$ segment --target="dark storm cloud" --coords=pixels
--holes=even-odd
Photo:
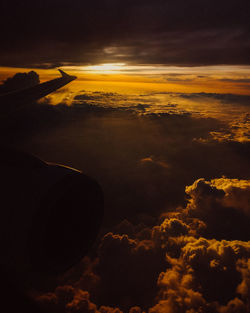
[[[188,1],[179,0],[175,1],[116,1],[112,0],[84,2],[79,0],[72,2],[64,1],[22,1],[2,1],[0,22],[1,36],[1,65],[49,67],[57,66],[63,63],[83,64],[90,63],[125,61],[133,63],[169,64],[182,65],[237,64],[250,64],[249,19],[249,4],[248,0],[234,1],[200,1],[196,0]]]

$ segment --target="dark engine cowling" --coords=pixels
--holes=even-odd
[[[0,164],[2,186],[0,192],[1,201],[0,240],[2,254],[1,261],[1,268],[21,276],[33,274],[46,275],[61,273],[69,268],[86,254],[95,241],[100,227],[103,215],[103,196],[101,188],[98,183],[89,177],[74,169],[59,165],[44,162],[33,156],[11,149],[0,149]]]

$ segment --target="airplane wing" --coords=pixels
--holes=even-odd
[[[59,69],[60,74],[61,72],[61,77],[30,87],[25,89],[19,90],[1,95],[0,96],[0,114],[6,114],[10,113],[43,97],[53,92],[69,83],[77,78],[76,76],[72,76],[67,74],[63,70]]]
[[[71,76],[67,74],[67,73],[60,69],[57,70],[61,73],[62,77],[69,77]]]

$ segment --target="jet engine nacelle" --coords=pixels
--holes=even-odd
[[[32,275],[37,273],[46,275],[59,273],[65,271],[82,258],[88,251],[96,239],[103,215],[103,196],[102,191],[98,183],[89,177],[74,169],[59,165],[44,162],[33,156],[9,149],[0,149],[0,164],[2,186],[0,190],[1,208],[0,231],[0,240],[2,256],[0,262],[2,268],[6,268],[10,272],[21,276],[32,273]]]

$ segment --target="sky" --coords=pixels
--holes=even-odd
[[[33,154],[44,160],[76,168],[98,181],[103,188],[105,203],[105,215],[96,243],[86,257],[64,274],[49,280],[38,288],[31,286],[25,291],[44,313],[227,313],[250,312],[250,171],[249,167],[250,147],[250,5],[249,1],[152,0],[52,1],[10,1],[1,1],[0,93],[22,88],[59,77],[58,67],[75,76],[76,80],[37,102],[2,118],[0,135],[2,144],[10,145]],[[25,73],[17,82],[15,73]]]
[[[2,31],[1,44],[4,48],[1,52],[1,65],[5,66],[48,67],[60,66],[64,64],[71,65],[112,63],[147,64],[158,64],[184,66],[226,64],[248,65],[250,61],[249,56],[249,2],[245,0],[233,1],[197,0],[185,1],[181,0],[173,1],[156,1],[146,0],[126,1],[104,0],[85,1],[77,0],[71,3],[65,0],[47,1],[28,1],[19,2],[11,0],[1,2],[1,27]]]

